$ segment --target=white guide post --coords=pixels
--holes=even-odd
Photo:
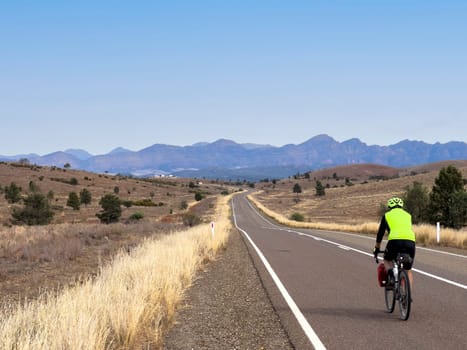
[[[436,226],[437,242],[439,245],[440,241],[440,222],[437,222]]]

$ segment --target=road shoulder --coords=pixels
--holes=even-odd
[[[194,284],[187,293],[183,306],[177,314],[175,324],[165,337],[163,348],[172,350],[181,349],[293,349],[293,348],[267,295],[251,259],[244,241],[240,234],[237,230],[232,230],[226,249],[217,259],[206,267],[206,271],[199,273]]]

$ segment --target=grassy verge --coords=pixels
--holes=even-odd
[[[351,232],[369,234],[376,234],[379,226],[379,222],[370,222],[358,224],[339,224],[312,222],[304,222],[291,220],[278,213],[267,208],[251,195],[247,198],[260,210],[266,215],[272,218],[279,223],[292,227],[299,228],[318,229],[322,230],[337,231]],[[425,224],[421,225],[414,225],[413,228],[416,234],[417,244],[425,246],[442,246],[463,249],[467,249],[467,232],[450,229],[445,228],[441,230],[441,236],[439,244],[437,241],[436,227],[430,225]]]
[[[149,239],[129,253],[123,251],[114,258],[111,264],[103,268],[96,278],[87,280],[80,286],[63,290],[57,295],[51,293],[43,295],[35,301],[21,305],[4,305],[0,317],[0,349],[152,349],[159,348],[162,340],[162,335],[172,322],[176,308],[193,279],[197,270],[207,261],[214,259],[216,254],[225,244],[230,228],[228,197],[219,199],[216,215],[215,236],[211,235],[211,226],[207,224],[200,225],[185,231],[173,233],[160,239]]]

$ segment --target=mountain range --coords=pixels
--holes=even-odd
[[[405,140],[390,146],[368,145],[356,138],[340,142],[327,135],[318,135],[300,144],[290,144],[279,147],[268,145],[240,144],[230,140],[220,139],[211,143],[199,143],[189,146],[177,146],[162,144],[156,144],[138,151],[132,151],[122,148],[117,148],[105,155],[93,155],[84,150],[74,149],[59,151],[42,156],[34,154],[11,156],[0,156],[1,161],[11,161],[26,159],[32,164],[61,167],[68,163],[72,168],[101,173],[106,172],[111,173],[130,174],[136,176],[171,175],[189,177],[228,179],[257,180],[267,178],[281,178],[302,172],[341,165],[369,163],[398,167],[406,167],[446,160],[467,159],[467,143],[455,141],[442,144],[440,143],[430,144],[420,141]]]

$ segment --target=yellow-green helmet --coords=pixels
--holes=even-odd
[[[388,208],[391,209],[395,207],[400,207],[402,208],[404,203],[402,199],[398,197],[393,197],[388,200],[387,205]]]

